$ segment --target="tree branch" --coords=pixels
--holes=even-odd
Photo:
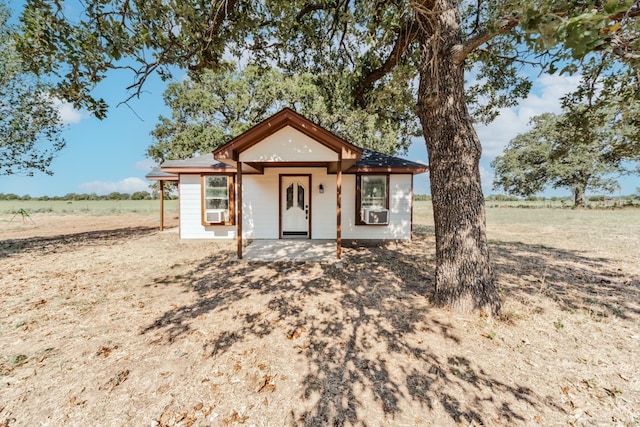
[[[326,7],[324,5],[317,3],[311,3],[304,6],[296,16],[295,21],[297,22],[301,22],[302,20],[306,15],[316,11],[325,9]]]
[[[508,32],[514,28],[519,24],[519,19],[511,18],[503,21],[496,32],[484,31],[480,33],[476,36],[466,41],[462,44],[458,44],[452,47],[451,51],[452,57],[452,62],[456,65],[461,64],[469,54],[477,48],[493,38],[499,34],[503,34]]]
[[[218,6],[217,1],[213,2],[209,12],[207,21],[210,23],[203,34],[203,38],[214,39],[223,23],[231,13],[235,6],[238,0],[222,0]],[[188,67],[190,71],[199,71],[203,69],[209,68],[216,60],[210,48],[200,49],[201,57],[199,62]],[[188,58],[195,55],[195,52],[192,52],[184,57]]]
[[[625,60],[630,61],[636,61],[640,60],[640,52],[635,51],[630,47],[631,43],[622,39],[619,37],[613,37],[608,41],[613,49],[613,53],[619,57]]]
[[[418,34],[418,29],[415,21],[412,21],[400,30],[394,46],[388,57],[383,65],[367,74],[355,89],[353,94],[356,102],[360,107],[365,107],[366,103],[364,96],[366,90],[374,83],[390,72],[399,62],[407,48],[416,38]]]
[[[618,22],[628,18],[636,17],[640,15],[640,2],[636,1],[629,9],[620,12],[609,16],[608,20]]]
[[[542,62],[537,61],[533,61],[520,58],[518,55],[513,56],[509,56],[491,53],[495,57],[507,61],[517,63],[524,65],[528,65],[537,67],[541,67],[543,65]],[[490,50],[480,49],[479,48],[478,52],[483,52],[490,53]]]

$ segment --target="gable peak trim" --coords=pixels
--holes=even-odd
[[[340,153],[343,159],[359,159],[362,154],[362,149],[348,142],[313,122],[289,108],[285,108],[251,128],[222,146],[213,151],[214,158],[228,164],[234,164],[238,161],[240,153],[257,144],[267,137],[288,126],[302,133],[334,151]]]

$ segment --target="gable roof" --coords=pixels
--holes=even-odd
[[[342,171],[346,173],[366,172],[375,173],[392,173],[417,174],[425,172],[429,169],[427,165],[392,156],[356,146],[346,141],[300,115],[289,108],[286,108],[243,133],[226,144],[214,150],[212,154],[206,154],[183,160],[167,160],[160,165],[161,172],[172,175],[180,173],[236,173],[240,153],[250,148],[271,135],[286,127],[290,126],[341,155]],[[254,163],[249,164],[243,163],[243,172],[246,166],[255,171],[262,172],[264,166],[268,166],[270,162],[265,162],[261,165]],[[323,164],[331,174],[337,171],[337,162],[329,162]],[[149,173],[147,179],[162,179]]]
[[[348,142],[297,113],[289,108],[284,109],[270,117],[213,151],[213,155],[215,159],[236,168],[239,154],[278,131],[289,126],[313,139],[323,145],[340,154],[344,170],[356,163],[362,153],[362,149]]]

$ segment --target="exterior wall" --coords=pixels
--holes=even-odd
[[[243,238],[254,239],[279,239],[279,175],[311,174],[311,234],[313,239],[336,239],[336,174],[327,174],[326,168],[280,168],[266,168],[263,175],[243,174]],[[411,189],[412,175],[390,175],[390,223],[386,225],[355,225],[355,175],[342,174],[342,239],[411,239]],[[199,174],[180,174],[180,237],[186,239],[225,239],[236,238],[236,226],[202,226],[201,221],[201,179]],[[319,192],[320,183],[324,188],[324,194]]]
[[[200,174],[180,174],[180,178],[179,182],[180,188],[180,237],[184,239],[222,239],[235,238],[236,226],[203,226],[201,215],[202,198],[201,191],[201,179]]]
[[[310,180],[311,190],[310,194],[311,216],[311,235],[313,239],[336,239],[336,175],[327,175],[326,168],[309,168],[305,167],[289,168],[266,168],[263,175],[243,174],[243,237],[258,239],[279,239],[279,208],[280,204],[279,175],[304,175],[311,174]],[[319,193],[319,184],[324,186],[324,193]]]
[[[390,174],[389,192],[389,207],[390,213],[388,225],[355,225],[356,211],[356,175],[343,174],[342,184],[342,239],[395,239],[411,239],[411,196],[412,174]]]
[[[286,127],[269,136],[257,144],[240,153],[240,161],[245,162],[281,162],[285,161],[298,162],[310,161],[314,162],[337,161],[339,154],[290,126]]]

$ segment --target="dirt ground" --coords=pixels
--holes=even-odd
[[[181,241],[174,231],[157,232],[157,216],[139,214],[110,216],[33,214],[34,223],[0,221],[0,426],[228,426],[310,426],[587,425],[640,426],[640,281],[637,264],[561,248],[507,241],[492,241],[493,261],[504,301],[500,318],[461,315],[432,307],[428,299],[433,287],[434,239],[429,227],[417,227],[413,242],[345,248],[342,263],[251,263],[235,260],[232,244]]]

